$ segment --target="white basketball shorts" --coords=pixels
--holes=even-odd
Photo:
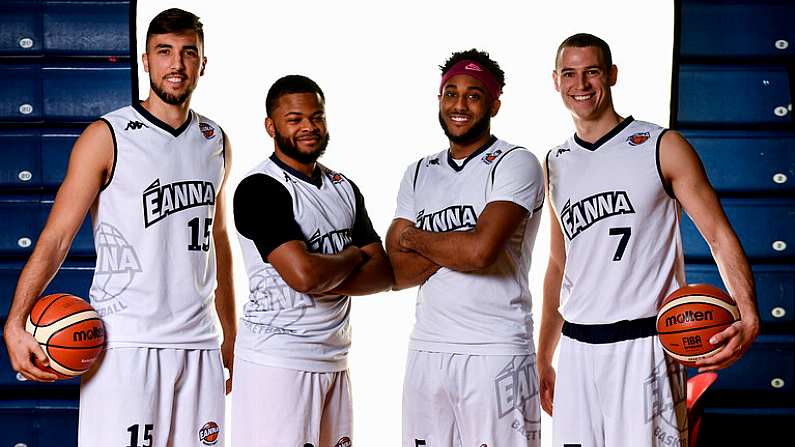
[[[537,374],[534,354],[517,356],[503,355],[474,355],[413,351],[409,351],[403,394],[403,447],[536,447],[540,445],[540,409]]]
[[[656,336],[652,336],[602,344],[586,343],[561,335],[553,405],[553,447],[601,447],[624,446],[640,447],[687,446],[686,379],[684,368],[665,355]]]
[[[232,401],[232,418],[234,422],[233,445],[249,447],[352,447],[352,402],[348,371],[328,372],[312,372],[263,366],[236,358],[234,367]]]
[[[197,350],[125,347],[108,349],[100,359],[99,366],[83,376],[81,384],[78,435],[80,447],[134,446],[138,447],[209,446],[224,446],[224,409],[225,393],[223,367],[219,350]]]

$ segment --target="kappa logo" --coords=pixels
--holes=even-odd
[[[205,424],[201,428],[198,433],[200,442],[205,445],[210,446],[215,445],[218,443],[220,435],[220,429],[217,423],[210,421]]]
[[[463,68],[466,70],[479,71],[483,71],[481,67],[474,63],[470,63]]]
[[[570,150],[570,149],[564,146],[557,148],[557,150],[555,156],[556,158],[560,157],[563,153],[571,151]]]
[[[206,123],[200,122],[199,125],[200,130],[205,138],[208,140],[214,138],[215,134],[215,130],[213,127]]]
[[[440,161],[438,157],[431,159],[428,162],[428,166],[433,165],[440,165]]]
[[[343,437],[339,439],[339,440],[335,445],[334,447],[352,447],[352,442],[350,438],[348,437]]]
[[[637,146],[642,144],[646,142],[650,137],[649,132],[639,132],[634,134],[627,137],[627,143],[631,146]]]
[[[133,120],[129,121],[124,129],[125,131],[132,130],[138,130],[144,128],[148,128],[148,126],[142,122],[138,121],[131,121]]]
[[[284,178],[285,182],[290,183],[297,183],[297,181],[291,177],[286,173],[284,173]]]
[[[486,164],[490,164],[499,157],[499,156],[502,152],[502,150],[497,149],[499,150],[497,150],[493,152],[487,153],[482,157],[482,161]]]

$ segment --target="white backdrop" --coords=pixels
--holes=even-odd
[[[160,11],[174,5],[200,15],[205,31],[206,72],[193,97],[192,107],[218,122],[231,138],[234,161],[227,193],[229,197],[244,173],[272,152],[272,143],[263,129],[265,95],[272,82],[286,74],[303,74],[315,80],[324,91],[331,142],[322,162],[354,179],[363,191],[374,226],[383,237],[391,220],[399,181],[407,164],[447,146],[437,119],[438,66],[454,51],[476,48],[488,51],[507,73],[500,114],[492,121],[492,132],[503,139],[530,148],[541,161],[549,148],[563,141],[574,129],[551,80],[555,51],[561,40],[576,32],[591,32],[610,43],[619,70],[618,84],[613,91],[618,114],[668,125],[673,35],[673,2],[656,0],[587,1],[571,0],[558,4],[508,0],[442,2],[407,0],[393,2],[367,1],[282,1],[138,0],[138,49],[144,50],[144,35],[149,21]],[[401,391],[408,336],[412,327],[415,289],[355,298],[352,314],[354,340],[350,360],[354,396],[355,440],[356,446],[400,446]],[[545,218],[539,233],[530,280],[534,309],[540,310],[541,287],[548,251],[548,223]],[[247,283],[236,235],[232,233],[238,310],[247,298]],[[139,70],[141,99],[148,93],[148,75]],[[549,417],[542,420],[543,445],[550,445]],[[234,421],[229,421],[227,435],[234,430]]]

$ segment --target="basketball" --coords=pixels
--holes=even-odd
[[[104,326],[97,312],[85,301],[78,297],[68,294],[54,294],[40,298],[33,307],[26,323],[26,329],[39,343],[50,361],[50,366],[46,367],[35,361],[37,367],[56,374],[59,378],[66,379],[78,376],[88,371],[103,349],[105,338]]]
[[[740,318],[738,309],[733,299],[723,290],[708,284],[696,284],[685,286],[675,291],[664,299],[659,310],[656,323],[659,340],[667,353],[685,366],[693,367],[696,360],[711,356],[722,349],[724,345],[711,345],[708,340],[714,335],[722,331]]]

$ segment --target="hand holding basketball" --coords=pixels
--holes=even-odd
[[[15,325],[10,319],[5,326],[3,336],[6,343],[12,368],[16,371],[23,375],[26,379],[41,382],[51,382],[57,379],[56,375],[41,369],[36,366],[33,361],[34,358],[47,365],[48,360],[46,355],[36,340],[20,325]]]
[[[722,343],[713,343],[715,335],[720,333],[740,319],[740,313],[733,299],[720,289],[706,284],[687,285],[676,290],[662,301],[657,318],[657,330],[660,341],[665,351],[672,357],[684,365],[691,367],[696,366],[696,361],[712,356],[724,348]]]
[[[48,362],[43,362],[39,356],[33,360],[39,369],[55,374],[58,378],[66,379],[78,376],[88,371],[102,351],[105,339],[104,325],[95,310],[86,302],[75,296],[67,294],[55,294],[40,298],[34,305],[27,320],[25,328],[41,346]]]

